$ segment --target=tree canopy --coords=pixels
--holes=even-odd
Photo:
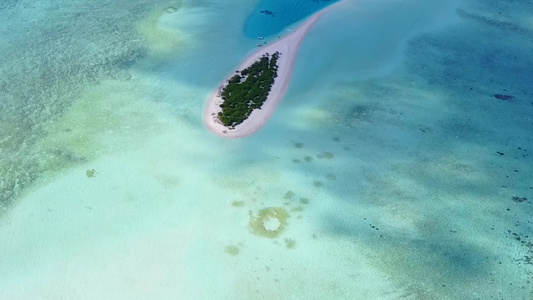
[[[241,123],[248,118],[254,109],[260,109],[263,104],[266,100],[276,77],[278,68],[277,63],[280,53],[277,52],[271,55],[266,54],[247,68],[236,72],[238,73],[228,80],[227,85],[222,88],[220,93],[221,97],[224,101],[220,106],[223,110],[217,115],[224,125],[228,127],[233,127]]]

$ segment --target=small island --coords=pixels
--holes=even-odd
[[[225,101],[219,105],[222,110],[218,113],[218,117],[223,124],[231,129],[240,124],[248,118],[254,109],[260,109],[263,104],[267,99],[276,78],[278,67],[277,62],[281,53],[276,51],[274,54],[265,53],[260,59],[256,61],[250,66],[240,71],[236,71],[237,74],[227,81],[227,85],[221,88],[218,95]]]
[[[252,54],[237,68],[223,82],[210,96],[204,114],[204,124],[211,132],[226,138],[240,138],[252,135],[264,127],[287,92],[291,78],[298,52],[304,39],[324,12],[333,7],[341,5],[342,1],[320,11],[311,16],[292,31],[284,37],[263,46]]]

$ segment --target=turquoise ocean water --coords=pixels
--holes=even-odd
[[[347,1],[321,18],[302,46],[289,91],[266,127],[253,136],[236,140],[218,138],[203,127],[202,117],[208,95],[256,47],[258,35],[269,41],[285,34],[311,13],[333,2],[315,1],[203,1],[61,1],[5,1],[0,4],[0,284],[0,299],[532,299],[533,295],[533,155],[533,92],[530,85],[533,78],[533,6],[524,2],[461,0],[441,2],[417,0]]]

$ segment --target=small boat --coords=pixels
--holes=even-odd
[[[261,40],[265,39],[261,36],[258,36],[257,39]]]
[[[262,44],[257,44],[257,47],[262,47],[264,45]]]

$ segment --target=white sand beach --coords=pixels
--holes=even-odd
[[[283,99],[288,89],[299,50],[306,36],[320,18],[322,14],[332,7],[337,7],[344,2],[339,3],[322,10],[311,16],[296,29],[286,36],[275,42],[269,45],[262,47],[247,58],[242,64],[238,66],[237,70],[243,70],[261,58],[264,54],[277,52],[281,53],[278,63],[278,75],[266,100],[260,109],[255,109],[247,119],[233,129],[229,129],[221,123],[217,116],[221,109],[219,105],[223,102],[222,98],[218,96],[219,89],[234,73],[232,72],[214,92],[210,95],[204,115],[204,123],[209,130],[218,135],[229,138],[242,138],[253,134],[263,128],[273,114],[276,108]]]

